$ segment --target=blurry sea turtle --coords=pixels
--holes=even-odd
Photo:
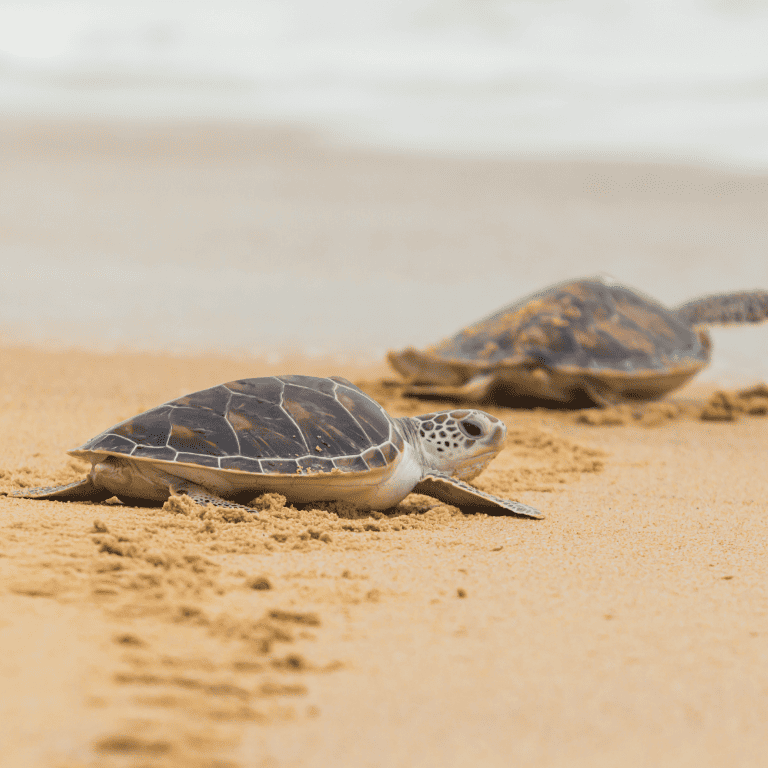
[[[262,492],[278,492],[292,502],[347,501],[365,509],[383,509],[395,505],[413,490],[455,505],[487,507],[489,511],[541,518],[540,512],[520,503],[495,497],[464,482],[477,476],[503,447],[507,427],[492,415],[476,410],[458,410],[394,419],[381,406],[346,379],[295,375],[236,380],[176,399],[123,422],[97,436],[69,454],[92,462],[88,477],[64,486],[19,490],[11,496],[68,501],[102,501],[114,496],[131,505],[161,504],[172,494],[186,494],[198,503],[237,508]]]
[[[437,344],[422,351],[411,348],[388,354],[390,365],[408,381],[406,394],[477,402],[502,396],[606,406],[622,402],[656,399],[685,383],[710,362],[711,337],[702,326],[721,323],[756,323],[768,318],[768,291],[756,291],[706,296],[671,310],[651,298],[602,276],[559,284],[514,303]]]

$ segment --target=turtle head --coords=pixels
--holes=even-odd
[[[417,430],[416,438],[429,468],[443,472],[461,480],[470,480],[478,475],[502,449],[506,434],[506,425],[490,414],[478,410],[462,409],[415,416],[411,420]]]

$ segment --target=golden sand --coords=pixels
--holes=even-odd
[[[731,375],[765,379],[765,325],[747,339],[740,329],[714,331],[714,361],[698,381],[663,403],[584,412],[492,410],[508,424],[508,444],[476,484],[543,510],[543,521],[472,514],[415,494],[388,513],[367,514],[338,503],[297,510],[276,494],[259,498],[257,514],[199,507],[180,497],[160,509],[0,498],[0,765],[16,768],[707,768],[764,766],[768,752],[768,568],[767,392],[717,392]],[[343,343],[378,361],[375,345],[426,346],[529,292],[552,283],[606,271],[670,304],[720,289],[768,288],[768,178],[705,169],[560,159],[508,160],[422,157],[326,148],[280,129],[212,124],[58,123],[0,121],[0,258],[4,269],[0,292],[0,492],[76,479],[85,467],[65,453],[106,428],[157,404],[227,380],[280,373],[341,375],[360,383],[395,416],[434,411],[442,404],[405,399],[384,367],[287,357],[277,366],[257,359],[75,351],[72,346],[285,351],[291,339]],[[62,352],[13,346],[12,339],[62,344]]]
[[[162,509],[0,498],[0,720],[4,734],[3,765],[34,768],[240,766],[760,766],[768,748],[768,571],[765,460],[768,436],[766,416],[741,410],[733,420],[699,419],[712,392],[701,386],[658,406],[666,416],[587,423],[574,412],[490,409],[509,426],[507,447],[476,482],[480,488],[534,505],[547,515],[540,521],[468,513],[416,494],[388,513],[364,513],[339,504],[298,511],[277,494],[261,497],[258,514],[201,507],[184,498],[172,498]],[[123,418],[175,397],[226,380],[276,372],[258,361],[45,351],[4,347],[0,383],[0,491],[68,481],[82,474],[83,466],[64,452]],[[434,410],[442,405],[402,398],[397,387],[353,368],[332,371],[357,380],[395,416]],[[317,362],[302,364],[301,373],[331,373]]]

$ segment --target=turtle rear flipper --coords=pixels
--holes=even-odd
[[[203,506],[210,505],[223,508],[240,509],[247,511],[255,515],[258,514],[257,510],[247,506],[226,500],[212,493],[206,489],[191,482],[185,481],[179,481],[171,484],[169,488],[172,495],[185,495],[195,502]]]
[[[65,485],[24,489],[10,493],[10,497],[34,499],[48,499],[62,501],[90,501],[97,502],[104,501],[114,495],[111,491],[96,487],[89,477]]]
[[[754,291],[712,295],[688,302],[675,309],[677,315],[692,325],[707,324],[752,323],[762,322],[768,318],[768,291]]]
[[[542,518],[543,516],[538,510],[518,502],[501,498],[485,492],[457,479],[442,473],[430,472],[414,487],[413,492],[428,495],[450,504],[460,506],[482,507],[490,514],[508,514],[533,518]]]

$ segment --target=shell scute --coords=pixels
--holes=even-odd
[[[177,451],[171,448],[164,446],[159,448],[150,446],[138,445],[132,454],[133,457],[167,461],[174,461],[177,455]]]
[[[298,459],[298,463],[299,467],[308,472],[331,472],[334,468],[334,464],[332,459],[319,457],[320,456],[309,456]]]
[[[344,472],[363,472],[368,470],[369,468],[364,459],[360,456],[353,456],[349,457],[342,457],[334,459],[334,466]]]
[[[330,380],[359,392],[362,392],[362,390],[350,381],[343,377],[337,376],[328,377]]]
[[[264,377],[262,378],[237,380],[228,382],[223,385],[232,392],[249,397],[255,398],[263,402],[279,405],[281,398],[284,385],[277,377]]]
[[[677,343],[692,331],[688,327],[661,306],[655,306],[649,302],[641,303],[639,297],[623,292],[617,299],[617,311],[623,325],[634,328],[637,332],[639,337],[644,337],[647,342],[654,343],[662,343],[666,342]]]
[[[113,433],[109,432],[95,438],[83,445],[80,450],[98,450],[108,452],[114,452],[126,454],[130,454],[136,447],[136,443],[134,441]]]
[[[171,405],[186,407],[193,407],[212,411],[217,414],[222,416],[226,413],[228,401],[232,394],[224,384],[214,387],[190,394],[177,399],[171,402]]]
[[[398,450],[392,442],[388,442],[380,447],[380,451],[386,463],[390,464],[394,462],[399,454]]]
[[[305,454],[311,452],[321,456],[341,456],[360,453],[371,446],[371,441],[356,421],[336,399],[321,392],[286,384],[283,399],[283,408],[292,418],[302,432],[309,450],[304,450]]]
[[[641,356],[634,354],[634,350],[627,350],[615,335],[596,327],[589,340],[589,345],[571,352],[573,359],[581,365],[588,365],[590,361],[594,361],[599,368],[603,368],[613,366],[618,358],[637,358]]]
[[[377,468],[387,466],[388,462],[382,452],[379,448],[373,448],[364,453],[362,457],[365,461],[369,468]]]
[[[298,461],[291,459],[266,459],[261,462],[262,469],[264,473],[285,474],[297,474],[299,467]]]
[[[218,456],[236,454],[240,453],[238,442],[231,427],[225,418],[207,409],[180,407],[172,409],[170,416],[171,432],[168,442],[169,446],[181,452]]]
[[[196,453],[187,453],[179,452],[176,457],[176,462],[195,464],[214,468],[218,468],[220,465],[220,461],[227,460],[224,458],[220,459],[216,456],[204,455]]]
[[[349,389],[340,387],[337,391],[336,396],[341,405],[350,413],[365,432],[372,443],[381,444],[389,438],[391,423],[389,418],[380,406],[355,388]]]
[[[293,458],[306,455],[308,451],[306,443],[297,425],[279,405],[280,399],[275,403],[266,400],[261,402],[258,408],[254,408],[253,397],[233,394],[230,404],[227,419],[237,435],[240,445],[240,450],[232,451],[253,459],[270,458]]]
[[[260,474],[263,473],[261,464],[259,460],[248,458],[241,456],[234,456],[230,457],[223,457],[219,460],[219,464],[222,469],[228,469]]]
[[[283,375],[276,378],[285,384],[304,387],[312,390],[321,392],[326,395],[333,396],[335,387],[334,383],[329,379],[320,378],[302,375]]]
[[[110,432],[129,439],[137,444],[156,447],[166,446],[171,429],[169,415],[173,409],[166,405],[151,410],[135,417],[113,428]]]

